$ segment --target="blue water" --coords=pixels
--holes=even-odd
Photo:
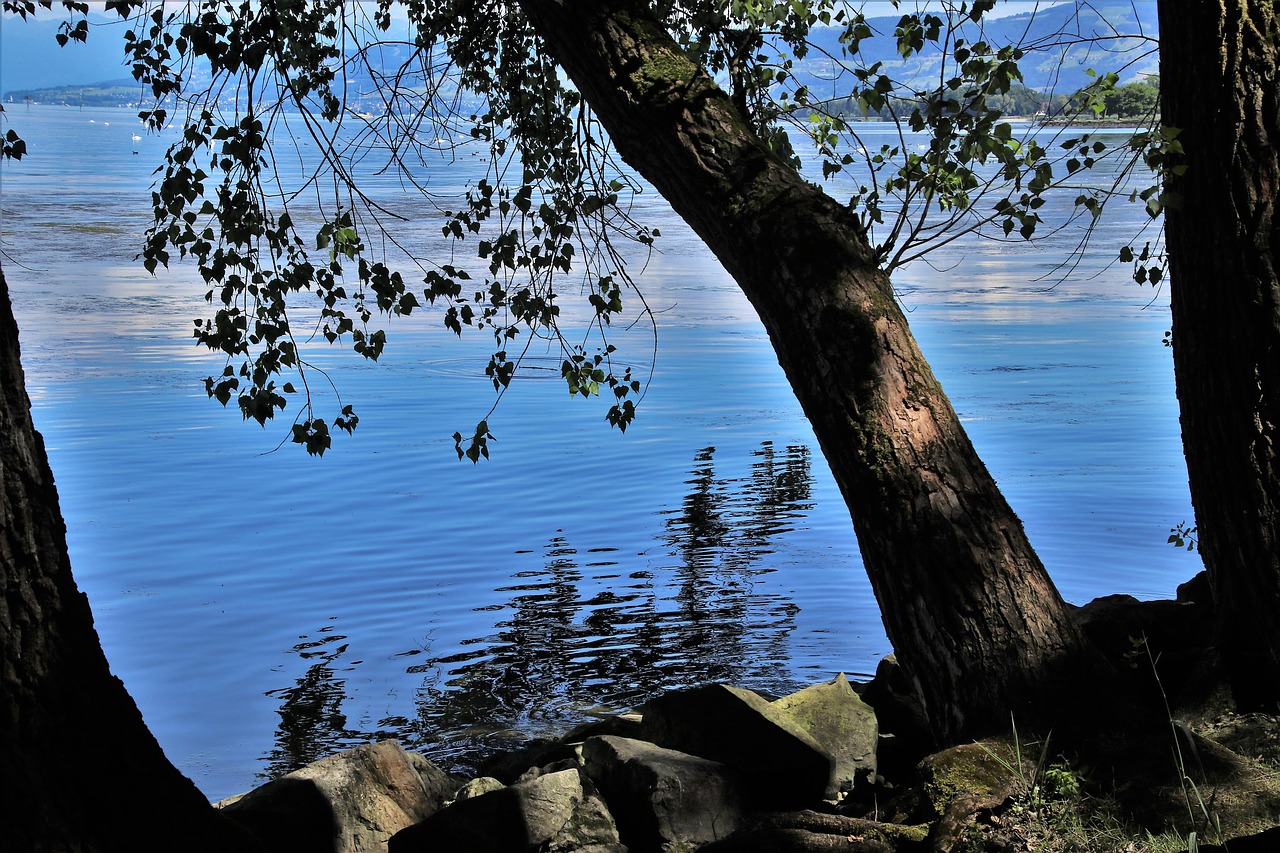
[[[319,461],[281,444],[286,428],[249,426],[205,398],[202,379],[222,366],[190,341],[191,319],[208,315],[201,286],[184,266],[153,279],[132,260],[148,220],[150,176],[165,140],[144,137],[130,111],[18,106],[8,113],[32,154],[3,166],[0,209],[5,268],[22,332],[28,387],[58,482],[77,580],[92,602],[104,647],[170,758],[214,799],[349,743],[391,733],[444,762],[466,763],[491,745],[563,728],[586,714],[629,706],[662,689],[716,678],[777,693],[842,672],[866,676],[889,650],[843,504],[753,312],[711,256],[651,193],[641,198],[665,236],[639,282],[660,314],[656,371],[640,417],[624,436],[606,427],[603,406],[568,399],[560,381],[518,381],[493,418],[495,459],[478,466],[456,462],[451,434],[483,417],[493,398],[476,342],[458,341],[428,318],[394,324],[383,362],[368,366],[340,352],[314,354],[361,413],[360,428]],[[1037,248],[968,242],[894,277],[916,335],[1066,598],[1077,603],[1114,591],[1161,598],[1198,569],[1195,558],[1164,544],[1169,528],[1191,518],[1168,351],[1160,341],[1169,324],[1167,300],[1104,262],[1141,216],[1125,212],[1103,221],[1099,254],[1054,288],[1056,269],[1079,235],[1062,234]],[[456,190],[481,165],[467,160],[435,165],[433,187]],[[648,365],[647,333],[641,329],[623,341],[636,365]]]

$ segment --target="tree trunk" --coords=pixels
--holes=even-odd
[[[20,360],[18,335],[3,274],[0,269],[0,532],[0,578],[5,593],[0,613],[0,642],[3,646],[3,688],[0,699],[0,833],[5,849],[19,851],[249,850],[254,846],[212,809],[197,789],[167,761],[120,681],[111,675],[94,627],[88,603],[73,582],[56,491],[41,437],[33,428]]]
[[[1181,207],[1165,212],[1173,319],[1173,353],[1185,449],[1200,546],[1215,597],[1218,643],[1231,677],[1235,697],[1243,707],[1276,710],[1280,702],[1280,439],[1280,217],[1275,216],[1276,193],[1280,190],[1280,73],[1277,66],[1280,35],[1276,8],[1271,0],[1160,0],[1162,123],[1182,129],[1186,173],[1168,181],[1168,188],[1182,195]]]
[[[768,152],[723,91],[683,54],[642,3],[529,0],[521,3],[549,51],[573,79],[627,162],[655,186],[714,252],[757,310],[849,506],[866,567],[894,648],[923,695],[936,735],[949,742],[1008,725],[1012,712],[1020,723],[1053,724],[1081,674],[1096,662],[1005,499],[976,453],[916,342],[866,239],[851,213]]]

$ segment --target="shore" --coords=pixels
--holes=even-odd
[[[1135,673],[1172,698],[1173,706],[1153,702],[1135,718],[1112,719],[1098,695],[1098,724],[1062,727],[1063,734],[1010,731],[944,749],[935,748],[911,683],[891,655],[868,684],[851,684],[843,675],[784,697],[769,697],[732,686],[713,684],[666,694],[626,714],[585,723],[559,738],[529,741],[521,749],[493,756],[470,778],[454,776],[390,740],[339,753],[216,806],[255,834],[267,850],[542,851],[549,853],[626,853],[630,851],[954,851],[1170,853],[1229,841],[1231,853],[1280,848],[1280,716],[1235,714],[1214,669],[1192,665],[1209,659],[1207,607],[1192,600],[1197,586],[1186,584],[1178,601],[1140,602],[1124,595],[1099,599],[1077,610],[1083,627],[1110,655],[1131,654],[1130,631],[1143,635],[1150,671]]]

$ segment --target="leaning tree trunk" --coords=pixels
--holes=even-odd
[[[756,308],[849,506],[865,564],[895,652],[920,689],[937,736],[950,741],[1017,720],[1050,723],[1094,658],[1007,503],[975,451],[907,326],[888,281],[852,214],[769,153],[722,90],[683,54],[642,3],[527,0],[521,4],[551,53],[577,85],[626,161],[655,186],[716,254]]]
[[[0,611],[0,643],[3,647],[3,687],[0,702],[0,844],[13,851],[93,851],[248,850],[254,845],[210,807],[199,791],[168,762],[120,681],[112,676],[98,640],[88,603],[73,582],[57,495],[40,434],[34,430],[19,355],[18,335],[3,274],[0,270],[0,578],[5,596]]]
[[[1240,705],[1275,710],[1280,706],[1280,222],[1275,201],[1280,188],[1280,26],[1272,0],[1164,0],[1160,3],[1162,122],[1180,128],[1186,174],[1169,179],[1168,188],[1182,195],[1181,206],[1165,211],[1173,322],[1173,354],[1186,457],[1200,545],[1216,603],[1218,642]]]

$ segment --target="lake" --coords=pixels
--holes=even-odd
[[[465,766],[494,746],[565,728],[592,714],[627,708],[665,689],[718,679],[776,694],[834,676],[867,677],[889,649],[860,561],[847,511],[752,310],[709,253],[651,192],[640,210],[665,234],[639,281],[659,317],[656,368],[637,421],[623,436],[605,425],[603,405],[568,399],[556,369],[542,382],[535,368],[559,364],[553,353],[537,353],[492,418],[494,459],[476,466],[456,461],[451,435],[483,418],[493,400],[480,336],[458,341],[431,316],[392,324],[383,361],[365,365],[343,352],[312,352],[362,418],[358,431],[317,460],[286,444],[287,424],[248,425],[207,399],[202,380],[223,364],[191,341],[192,318],[209,316],[195,272],[184,265],[152,278],[133,260],[149,218],[149,183],[166,141],[144,135],[132,111],[15,106],[8,114],[31,154],[2,168],[3,261],[19,322],[29,391],[57,479],[77,581],[90,598],[106,654],[173,762],[215,800],[343,746],[394,735],[446,765]],[[1145,216],[1128,208],[1105,218],[1091,254],[1067,280],[1053,284],[1079,233],[1061,233],[1034,247],[968,241],[894,276],[903,306],[931,363],[1067,600],[1078,603],[1112,592],[1164,598],[1199,568],[1197,558],[1165,544],[1170,527],[1192,519],[1174,397],[1166,294],[1136,285],[1110,258]],[[430,163],[432,186],[447,195],[480,173],[479,158]],[[624,337],[624,354],[646,373],[652,342],[643,329]],[[438,233],[439,220],[423,214],[423,234]]]

